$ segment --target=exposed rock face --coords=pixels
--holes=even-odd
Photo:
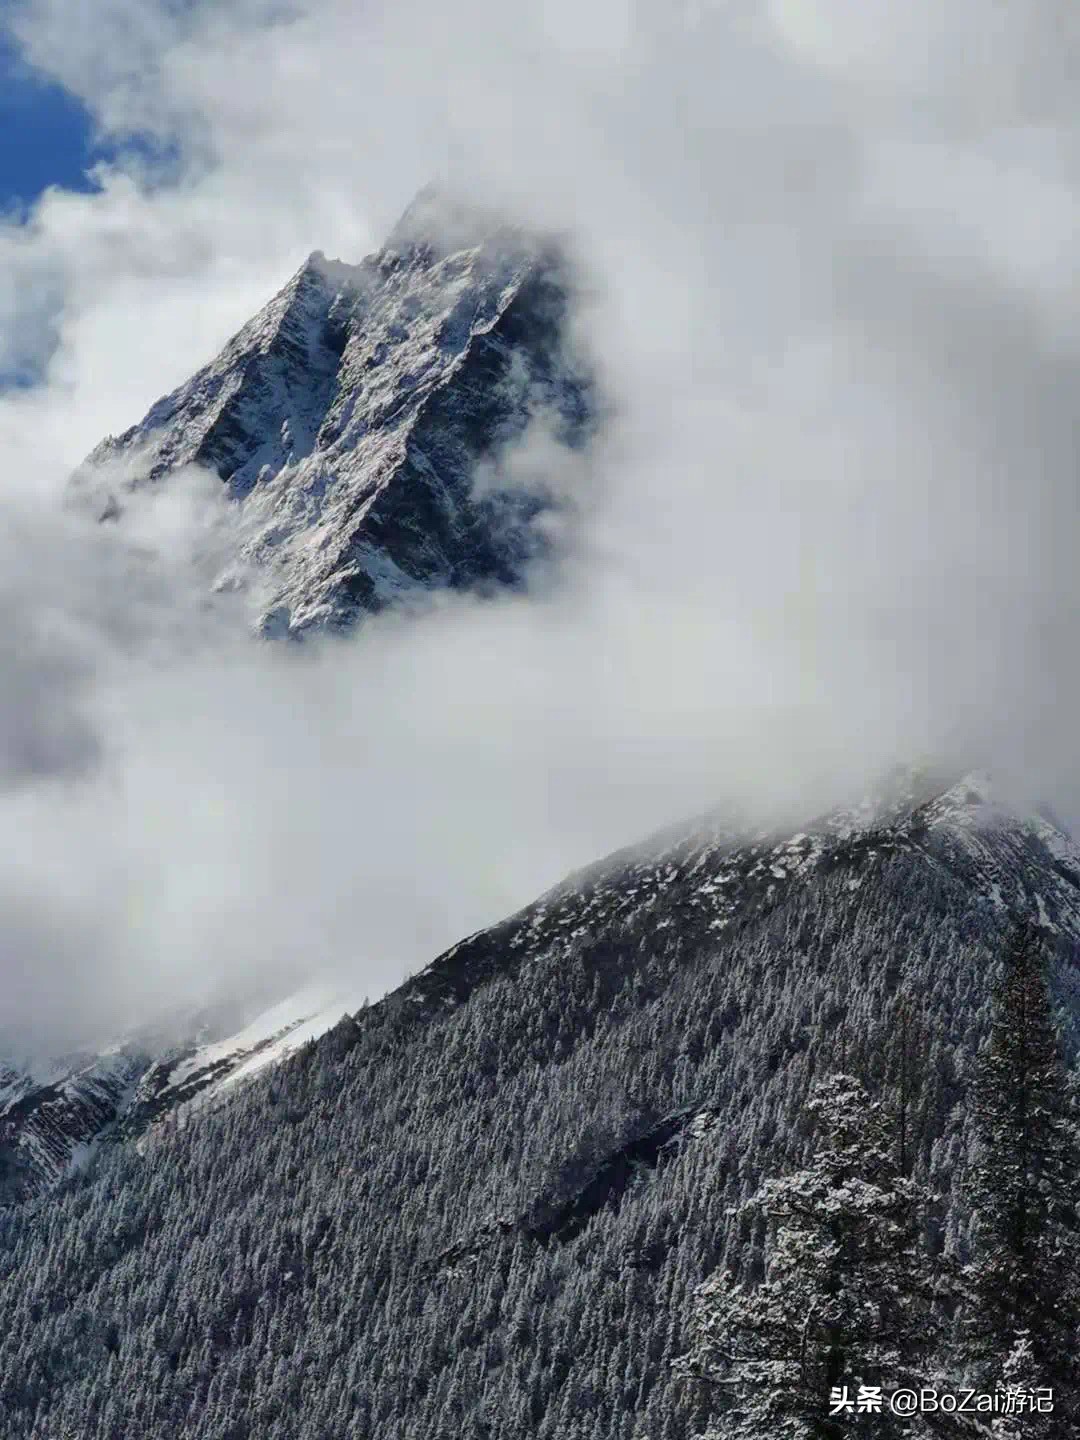
[[[541,480],[526,488],[498,481],[498,457],[535,422],[570,452],[586,444],[594,411],[593,389],[567,338],[574,286],[570,267],[561,247],[425,191],[415,200],[381,251],[354,267],[313,254],[283,290],[230,341],[216,359],[155,406],[137,426],[98,445],[77,478],[86,485],[102,479],[114,487],[104,513],[112,519],[122,507],[115,489],[159,481],[190,464],[218,473],[243,512],[244,559],[266,567],[272,593],[260,616],[267,633],[296,633],[314,626],[341,626],[403,598],[438,587],[481,589],[521,583],[528,563],[544,551],[543,532],[532,523],[554,500],[554,488]],[[495,483],[475,486],[479,463],[491,461]]]
[[[43,1080],[0,1064],[0,1202],[45,1188],[67,1175],[108,1133],[124,1109],[148,1060],[137,1052],[118,1049],[96,1057],[87,1057],[57,1068],[56,1074]]]

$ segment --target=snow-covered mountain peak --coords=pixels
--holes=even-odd
[[[435,588],[481,588],[522,583],[528,566],[550,542],[532,520],[554,502],[554,487],[529,493],[473,490],[476,467],[519,439],[540,415],[569,449],[588,442],[593,389],[566,337],[575,288],[570,265],[555,242],[527,234],[502,219],[429,189],[410,206],[383,249],[355,266],[314,251],[284,287],[193,378],[154,405],[138,426],[99,445],[79,472],[80,485],[109,487],[98,510],[113,519],[122,512],[122,493],[196,463],[217,472],[242,511],[243,560],[265,568],[269,596],[259,618],[269,634],[348,624],[363,614]]]
[[[513,233],[522,239],[522,233],[508,217],[491,208],[482,206],[442,185],[431,183],[422,188],[408,205],[388,236],[383,254],[403,256],[419,250],[430,259],[444,258],[452,254],[504,241]]]

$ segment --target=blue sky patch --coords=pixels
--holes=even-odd
[[[94,145],[92,119],[82,105],[62,88],[36,75],[23,62],[10,38],[0,30],[0,213],[26,208],[50,185],[84,191],[94,189],[85,172],[97,157]]]

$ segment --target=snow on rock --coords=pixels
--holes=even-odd
[[[591,414],[591,384],[572,354],[566,333],[573,288],[570,267],[560,246],[427,189],[405,213],[383,250],[354,266],[313,254],[283,290],[192,379],[153,406],[139,425],[98,445],[75,478],[75,486],[98,497],[99,513],[113,519],[123,513],[117,495],[197,463],[218,473],[242,513],[243,550],[229,584],[252,562],[265,570],[270,586],[259,619],[265,633],[297,633],[313,626],[335,626],[433,588],[482,588],[519,583],[527,566],[548,544],[532,520],[555,501],[556,485],[475,487],[477,464],[496,460],[538,420],[571,452],[585,443]]]
[[[94,1057],[85,1057],[66,1070],[61,1066],[51,1078],[16,1072],[0,1064],[0,1202],[17,1195],[37,1191],[58,1181],[87,1159],[123,1113],[148,1059],[137,1052],[117,1047]]]
[[[363,997],[356,989],[316,983],[271,1006],[234,1034],[215,1041],[168,1053],[148,1068],[132,1096],[124,1118],[124,1129],[135,1134],[165,1115],[181,1114],[194,1107],[214,1102],[240,1082],[245,1082],[326,1032],[360,1007]]]
[[[1051,934],[1080,947],[1080,847],[1041,815],[1017,814],[992,799],[993,791],[985,774],[976,771],[955,780],[914,769],[897,772],[861,803],[829,812],[791,834],[740,831],[714,816],[665,832],[569,877],[537,902],[499,926],[459,943],[404,987],[413,1003],[456,1004],[495,973],[523,966],[554,945],[571,952],[578,936],[596,935],[615,925],[650,926],[661,942],[725,929],[781,902],[786,891],[817,873],[837,873],[851,890],[869,892],[875,867],[907,858],[960,879],[971,896],[972,910],[1033,917]]]

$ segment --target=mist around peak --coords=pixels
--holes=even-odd
[[[118,160],[91,194],[46,193],[29,219],[0,226],[0,369],[12,354],[42,382],[0,395],[5,517],[0,896],[12,926],[3,975],[26,1032],[108,1021],[117,1005],[182,996],[222,973],[293,974],[326,964],[369,979],[373,995],[465,933],[527,902],[562,875],[661,826],[712,807],[799,820],[860,796],[897,757],[928,755],[960,773],[985,765],[1073,823],[1080,807],[1075,759],[1076,479],[1077,304],[1071,259],[1079,206],[1074,34],[1053,2],[1008,12],[992,31],[965,5],[982,44],[957,44],[957,18],[926,2],[872,25],[848,4],[523,9],[474,0],[450,14],[417,0],[373,14],[330,0],[303,0],[285,21],[247,3],[185,8],[107,0],[100,25],[79,27],[52,0],[32,0],[18,20],[29,60],[81,96],[106,130],[167,135],[178,161],[159,184]],[[378,251],[410,197],[429,175],[526,229],[570,235],[584,278],[570,320],[610,401],[586,463],[530,431],[501,461],[582,499],[560,536],[561,564],[528,593],[444,594],[420,615],[381,614],[356,633],[290,647],[250,639],[249,591],[208,592],[202,567],[205,518],[171,514],[163,486],[137,543],[122,526],[79,528],[59,500],[88,451],[184,385],[279,292],[317,245],[350,265]]]

